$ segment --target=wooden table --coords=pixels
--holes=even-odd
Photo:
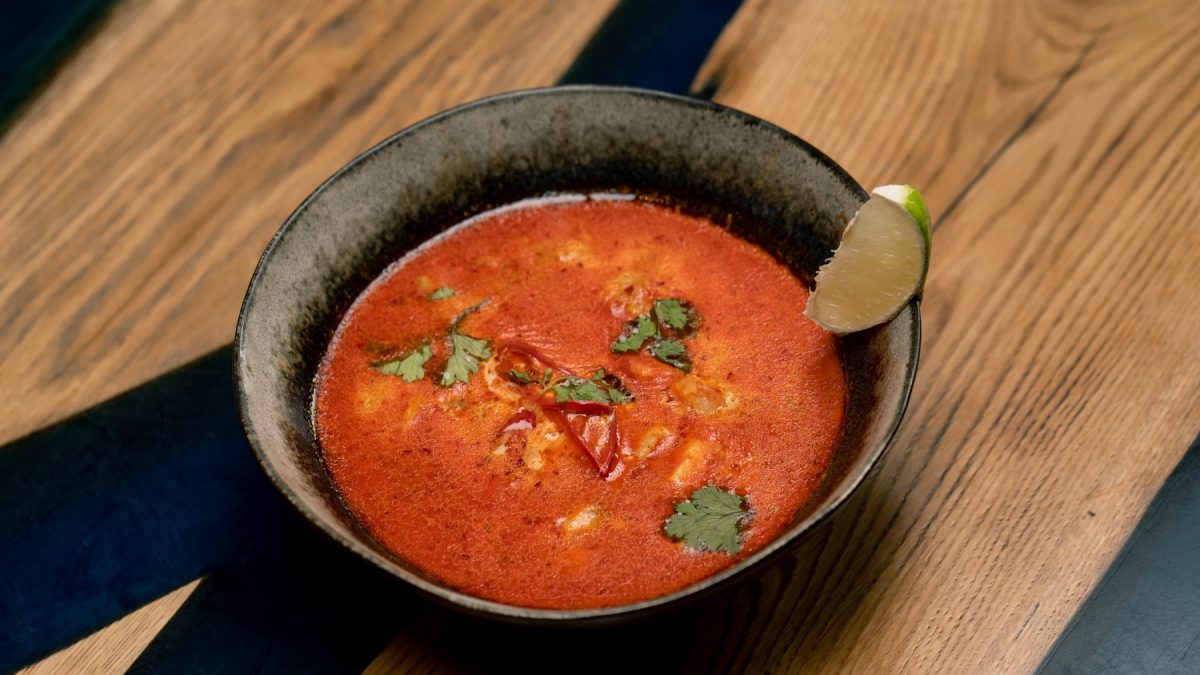
[[[926,292],[922,364],[908,418],[875,477],[790,565],[665,627],[658,640],[620,633],[660,665],[760,672],[1028,672],[1036,668],[1200,430],[1200,192],[1200,5],[1192,0],[1134,2],[746,0],[712,49],[694,88],[793,131],[835,158],[864,185],[907,181],[922,188],[936,217],[934,257]],[[491,93],[556,82],[614,6],[613,0],[489,0],[190,3],[177,0],[122,0],[0,138],[0,410],[0,441],[11,440],[94,404],[230,341],[239,303],[259,251],[293,206],[337,167],[391,132],[443,108]],[[459,625],[453,617],[431,609],[430,619],[410,621],[368,668],[371,673],[498,668],[539,647],[537,633]],[[196,586],[192,582],[33,666],[28,673],[128,667]],[[565,635],[562,649],[586,649],[590,640]]]

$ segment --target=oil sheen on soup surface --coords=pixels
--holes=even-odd
[[[843,426],[846,386],[833,337],[802,316],[809,290],[766,252],[707,221],[644,200],[582,199],[526,203],[474,219],[402,259],[366,290],[347,314],[321,366],[315,394],[315,424],[329,469],[350,510],[383,546],[433,577],[469,594],[510,604],[548,608],[592,608],[628,603],[670,593],[727,567],[776,537],[818,486]]]

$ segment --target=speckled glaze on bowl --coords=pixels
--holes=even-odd
[[[837,243],[846,223],[867,195],[837,164],[794,135],[745,113],[701,101],[636,89],[582,86],[532,90],[491,97],[447,111],[408,128],[361,155],[320,186],[286,221],[262,255],[245,297],[235,337],[235,383],[245,432],[263,468],[296,508],[336,541],[437,600],[485,616],[525,622],[603,622],[640,616],[713,591],[742,577],[794,545],[858,486],[888,445],[903,415],[917,366],[920,334],[919,306],[915,300],[889,323],[838,341],[849,383],[848,424],[822,487],[779,538],[734,566],[672,594],[622,606],[582,610],[533,609],[493,602],[456,591],[385,551],[355,523],[335,492],[312,431],[310,409],[312,381],[329,338],[352,301],[387,265],[432,236],[483,210],[551,192],[632,190],[657,195],[720,219],[739,235],[762,246],[809,281]]]

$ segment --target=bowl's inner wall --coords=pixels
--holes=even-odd
[[[249,292],[239,328],[237,371],[247,429],[269,472],[308,516],[350,541],[356,550],[431,592],[438,589],[412,578],[414,571],[382,550],[354,523],[334,491],[310,427],[309,408],[312,379],[338,322],[358,294],[391,263],[432,236],[479,212],[545,193],[626,190],[657,195],[714,218],[739,235],[761,246],[808,280],[827,257],[866,195],[850,178],[802,142],[769,125],[721,108],[636,91],[566,88],[496,98],[434,118],[383,143],[323,186],[295,213],[265,255]],[[851,386],[847,428],[826,481],[799,520],[822,508],[886,435],[902,401],[903,380],[916,317],[912,307],[897,321],[839,343]]]

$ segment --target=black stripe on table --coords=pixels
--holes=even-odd
[[[1038,672],[1047,675],[1115,673],[1200,674],[1200,440],[1199,436],[1156,496],[1115,561],[1049,653]]]
[[[0,133],[4,130],[27,99],[109,9],[112,0],[40,0],[35,2],[0,1]]]

